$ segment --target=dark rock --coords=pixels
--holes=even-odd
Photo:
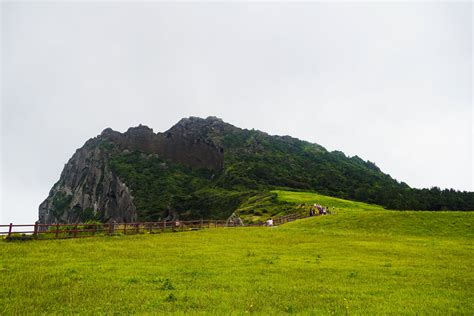
[[[58,182],[54,185],[45,201],[39,207],[39,223],[68,223],[83,222],[89,220],[124,222],[132,222],[137,220],[137,213],[131,189],[115,174],[109,165],[109,156],[115,153],[137,151],[142,152],[144,156],[157,156],[175,163],[182,164],[192,167],[218,170],[223,167],[224,155],[224,149],[210,139],[205,139],[202,135],[202,129],[224,124],[221,120],[214,117],[205,119],[195,118],[183,119],[165,133],[154,133],[152,129],[143,125],[129,128],[124,134],[108,128],[95,138],[88,140],[82,148],[78,149],[65,166]],[[170,212],[170,217],[175,218],[176,214]],[[165,163],[162,168],[167,168]]]
[[[47,199],[39,207],[39,223],[67,223],[84,222],[88,220],[99,220],[103,222],[113,221],[120,222],[127,222],[136,221],[137,215],[130,189],[113,173],[108,164],[108,152],[100,147],[83,147],[77,151],[65,166],[59,180],[52,188]]]

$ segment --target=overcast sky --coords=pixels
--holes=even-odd
[[[271,134],[290,135],[375,162],[385,172],[413,187],[439,187],[473,191],[472,28],[472,3],[369,3],[231,4],[101,3],[3,3],[1,7],[1,76],[2,84],[1,141],[1,223],[33,223],[37,218],[38,206],[46,197],[68,159],[88,139],[97,135],[107,126],[121,132],[142,122],[157,131],[165,131],[183,117],[215,115],[239,127],[260,129]]]

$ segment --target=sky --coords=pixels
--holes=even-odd
[[[238,127],[258,129],[275,135],[289,135],[374,162],[387,174],[416,188],[435,186],[473,191],[473,124],[472,3],[466,2],[334,3],[324,2],[302,3],[141,3],[1,2],[1,88],[0,223],[33,223],[38,217],[38,207],[58,179],[64,165],[76,149],[108,127],[124,132],[129,127],[144,123],[158,132],[165,131],[185,116],[217,116]]]

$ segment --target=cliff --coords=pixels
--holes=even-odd
[[[45,201],[39,205],[39,222],[44,223],[71,223],[91,220],[129,222],[137,220],[137,212],[131,189],[110,166],[111,157],[132,152],[139,152],[160,157],[165,160],[195,168],[202,168],[212,170],[220,170],[223,166],[223,148],[208,140],[198,137],[199,128],[188,128],[187,124],[196,118],[189,118],[181,121],[172,128],[164,133],[154,133],[152,129],[142,125],[130,128],[124,133],[117,132],[109,128],[105,129],[100,135],[87,141],[83,147],[77,150],[65,166],[58,182],[54,185]],[[219,120],[210,118],[207,123]]]

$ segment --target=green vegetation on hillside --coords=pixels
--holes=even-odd
[[[139,221],[156,221],[171,217],[177,213],[181,219],[197,219],[201,218],[212,219],[218,219],[227,218],[240,204],[245,198],[253,193],[251,190],[239,189],[230,190],[214,186],[213,181],[215,175],[212,171],[204,169],[195,169],[165,161],[154,155],[147,155],[137,152],[113,155],[110,160],[111,167],[133,189],[134,202],[138,210]]]
[[[224,169],[214,171],[190,168],[163,160],[155,155],[149,155],[137,152],[113,154],[111,160],[111,165],[117,173],[132,188],[140,220],[154,220],[166,217],[171,213],[178,214],[184,219],[204,217],[213,218],[225,218],[235,211],[239,212],[250,221],[257,220],[269,210],[267,203],[271,202],[274,215],[290,209],[274,199],[269,192],[280,187],[316,192],[326,195],[380,205],[389,209],[433,210],[474,210],[474,193],[440,189],[436,187],[421,190],[410,188],[407,184],[398,182],[383,172],[372,162],[363,160],[357,156],[348,158],[344,153],[337,151],[330,152],[321,146],[287,136],[271,136],[260,131],[240,129],[214,118],[205,120],[196,119],[178,128],[172,128],[167,133],[176,133],[189,140],[201,141],[221,147],[224,152]],[[257,199],[266,195],[267,202],[255,204],[247,199]],[[256,214],[250,214],[252,207]]]
[[[460,192],[452,190],[441,190],[436,188],[417,190],[397,181],[381,171],[375,164],[357,157],[347,157],[344,153],[337,151],[330,152],[321,146],[287,136],[272,136],[260,131],[240,129],[214,117],[205,119],[195,118],[183,119],[165,133],[155,134],[152,129],[141,125],[122,133],[107,129],[97,137],[89,140],[71,158],[65,166],[61,176],[39,208],[39,218],[41,223],[71,223],[97,220],[102,222],[119,221],[152,221],[182,219],[226,219],[235,212],[249,222],[258,222],[272,216],[295,212],[308,212],[308,205],[277,199],[275,190],[307,191],[337,198],[379,205],[384,208],[398,210],[452,210],[474,211],[474,192]],[[359,208],[364,205],[354,205]]]
[[[321,146],[287,136],[272,136],[256,130],[243,130],[224,126],[220,131],[204,132],[198,136],[223,144],[225,151],[225,169],[218,184],[229,187],[240,184],[253,189],[283,187],[315,191],[321,194],[381,205],[390,209],[439,210],[474,210],[474,192],[461,192],[450,189],[440,190],[437,186],[430,189],[412,189],[405,183],[397,181],[390,176],[382,172],[373,162],[365,161],[358,156],[350,157],[339,151],[330,152]]]
[[[274,191],[269,195],[254,196],[250,203],[263,202],[276,198],[280,206],[315,202],[336,207],[336,214],[303,219],[274,228],[262,227],[221,228],[190,232],[149,235],[103,237],[83,239],[0,243],[0,315],[22,314],[182,314],[186,313],[223,315],[252,313],[265,315],[289,313],[310,314],[349,314],[472,315],[474,311],[474,270],[472,259],[474,214],[469,212],[400,212],[384,210],[378,206],[356,203],[303,192]]]
[[[235,213],[247,223],[261,223],[271,217],[280,216],[291,213],[300,212],[298,213],[306,214],[308,210],[304,207],[302,207],[297,203],[282,201],[278,199],[277,193],[273,192],[261,192],[249,196],[244,202],[240,204]]]

